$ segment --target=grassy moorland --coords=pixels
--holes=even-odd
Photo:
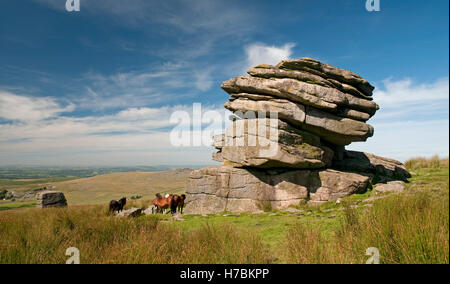
[[[76,178],[66,177],[54,178],[32,179],[0,179],[0,189],[5,189],[19,193],[23,193],[37,188],[48,187],[55,187],[55,190],[60,191],[64,193],[70,205],[106,203],[113,199],[119,199],[122,197],[141,196],[145,199],[152,199],[156,193],[180,193],[184,191],[184,187],[188,176],[191,170],[187,169],[179,169],[163,172],[138,172],[114,173],[85,178]],[[18,205],[24,201],[33,201],[17,199],[18,204],[0,201],[0,210]]]
[[[381,263],[449,263],[449,173],[448,160],[435,159],[415,159],[405,163],[413,175],[404,194],[378,195],[371,191],[349,197],[342,204],[328,203],[315,207],[299,206],[289,211],[273,211],[260,214],[232,214],[225,212],[221,214],[204,216],[196,215],[183,215],[184,221],[173,221],[168,215],[148,216],[133,219],[119,219],[106,216],[107,205],[78,205],[63,209],[40,210],[33,208],[0,211],[0,263],[66,263],[65,250],[70,247],[78,247],[82,263],[365,263],[368,258],[365,254],[367,247],[379,248]],[[144,207],[148,205],[149,200],[138,200],[126,205]]]

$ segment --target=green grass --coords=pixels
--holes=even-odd
[[[368,257],[364,254],[368,247],[378,247],[382,263],[449,263],[449,170],[443,161],[438,168],[435,163],[412,161],[406,165],[414,165],[414,173],[404,193],[387,195],[382,199],[368,202],[364,200],[378,195],[372,191],[347,197],[341,204],[329,202],[316,207],[301,205],[294,207],[299,211],[294,213],[274,210],[260,214],[233,214],[226,212],[215,215],[184,215],[184,221],[173,221],[170,215],[145,216],[134,219],[119,219],[107,216],[107,204],[71,206],[65,209],[42,209],[32,208],[0,212],[0,263],[65,263],[65,249],[73,246],[80,249],[82,263],[365,263]],[[126,208],[134,206],[144,208],[152,202],[148,198],[129,202]]]
[[[36,206],[36,202],[32,201],[28,201],[30,202],[0,202],[0,211],[16,209],[27,208],[34,207]]]

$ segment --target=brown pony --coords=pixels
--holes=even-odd
[[[183,214],[183,210],[186,198],[186,195],[184,194],[180,195],[182,196],[176,195],[174,195],[173,198],[173,203],[171,209],[172,212],[175,213],[178,211],[179,212],[182,214]]]
[[[164,198],[158,193],[157,192],[156,197],[153,201],[153,205],[157,208],[156,210],[157,214],[159,210],[162,213],[164,213],[164,210],[170,208],[172,212],[174,195],[169,195],[169,197],[165,198]]]

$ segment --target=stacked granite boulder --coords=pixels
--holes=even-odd
[[[234,113],[233,124],[227,129],[225,134],[214,137],[214,145],[219,152],[213,154],[213,159],[224,163],[219,167],[212,167],[195,171],[191,175],[186,188],[187,198],[186,212],[207,214],[228,211],[236,212],[257,211],[263,208],[281,209],[305,201],[315,204],[336,200],[354,193],[365,191],[373,182],[385,182],[398,179],[405,180],[410,176],[403,165],[397,161],[364,153],[346,151],[345,146],[358,141],[365,141],[375,133],[373,127],[366,123],[380,107],[373,101],[372,95],[374,88],[370,83],[355,73],[326,64],[310,58],[303,58],[298,60],[284,60],[275,66],[267,65],[259,65],[251,68],[246,72],[251,76],[242,76],[231,79],[223,83],[222,88],[232,96],[224,107]]]

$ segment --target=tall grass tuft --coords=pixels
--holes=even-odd
[[[414,170],[427,168],[431,168],[435,169],[440,168],[449,168],[449,159],[447,158],[440,159],[438,155],[434,155],[433,157],[429,158],[420,157],[411,159],[409,160],[405,163],[405,167],[409,170]]]
[[[412,191],[401,194],[393,195],[385,199],[377,201],[370,210],[345,206],[339,229],[332,234],[325,235],[323,231],[313,228],[298,226],[287,233],[288,244],[286,254],[286,261],[296,263],[364,263],[370,257],[365,255],[366,249],[370,247],[376,247],[380,252],[380,263],[401,264],[431,264],[436,263],[449,264],[449,191],[448,182],[440,188],[436,188],[436,184],[422,183]],[[448,167],[448,160],[441,160],[435,157],[426,161],[419,159],[411,160],[408,166],[412,169]]]

